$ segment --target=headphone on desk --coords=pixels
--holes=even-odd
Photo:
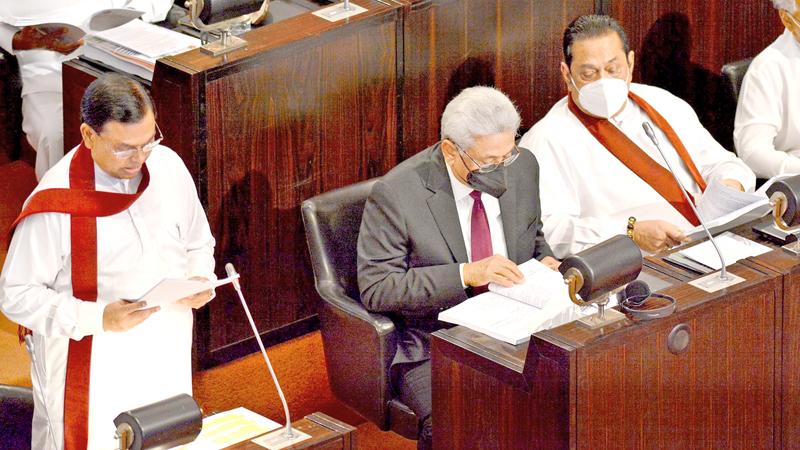
[[[646,282],[639,280],[634,280],[618,293],[618,302],[622,310],[638,320],[650,320],[669,316],[675,311],[676,305],[676,300],[671,296],[664,294],[652,293],[650,287]],[[654,308],[648,308],[647,303],[652,299],[665,300],[668,304]]]

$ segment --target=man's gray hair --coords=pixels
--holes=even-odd
[[[797,4],[796,0],[771,0],[774,7],[780,10],[785,10],[791,14],[795,14],[797,11]]]
[[[464,89],[448,103],[441,117],[441,138],[451,140],[464,151],[472,147],[478,137],[489,136],[505,132],[516,133],[521,123],[520,115],[513,103],[505,94],[495,88],[484,86],[477,86]]]

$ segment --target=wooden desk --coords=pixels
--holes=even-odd
[[[313,436],[309,440],[287,447],[288,450],[313,449],[318,450],[356,450],[355,428],[322,413],[317,412],[307,416],[300,420],[293,423],[293,428]],[[226,450],[263,450],[265,449],[249,440],[227,448]]]
[[[781,362],[782,280],[778,273],[758,265],[734,264],[729,270],[747,280],[722,292],[709,294],[662,273],[657,274],[662,279],[670,278],[672,285],[662,291],[674,296],[678,303],[676,313],[664,319],[637,322],[629,319],[597,330],[587,330],[575,322],[534,335],[528,344],[512,346],[460,327],[435,332],[432,341],[434,444],[436,449],[495,449],[720,448],[732,445],[741,448],[774,448],[780,441],[781,398],[780,393]],[[689,326],[690,343],[684,352],[673,353],[668,348],[669,334],[678,328]]]

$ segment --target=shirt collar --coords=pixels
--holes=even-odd
[[[117,178],[107,173],[94,162],[95,178],[95,185],[97,190],[112,192],[117,192],[130,194],[135,192],[138,187],[141,180],[142,174],[141,172],[131,179],[123,179]]]
[[[451,168],[449,164],[445,161],[445,165],[447,170],[451,185],[453,193],[454,199],[457,203],[470,195],[470,193],[474,190],[460,181],[453,173]]]

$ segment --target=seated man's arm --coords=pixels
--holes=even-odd
[[[9,319],[44,336],[62,336],[77,339],[103,331],[103,318],[104,306],[99,303],[83,301],[72,296],[70,292],[56,292],[52,288],[58,274],[69,260],[69,226],[63,222],[66,216],[46,213],[33,215],[22,221],[17,228],[12,240],[0,280],[0,308]]]
[[[785,98],[785,94],[780,92],[783,83],[767,71],[752,68],[746,75],[741,88],[735,121],[734,138],[737,154],[759,177],[768,178],[783,173],[800,173],[800,159],[786,152],[793,149],[776,149],[774,141],[785,120],[786,108],[781,99]]]
[[[414,267],[410,266],[411,253],[420,240],[409,235],[407,209],[396,191],[382,182],[377,181],[365,206],[358,241],[358,279],[362,302],[368,310],[375,312],[405,312],[422,314],[454,305],[467,298],[461,283],[458,263],[443,263],[431,260],[431,265]],[[439,229],[430,229],[429,233],[440,233]],[[420,249],[421,254],[427,249]]]
[[[131,0],[127,6],[144,12],[142,20],[153,23],[163,21],[166,17],[173,3],[173,0]]]

